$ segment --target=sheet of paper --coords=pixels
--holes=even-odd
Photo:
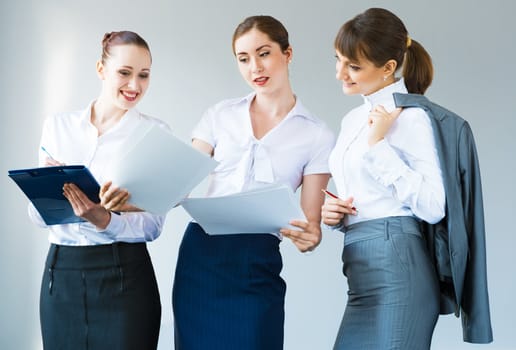
[[[200,152],[177,138],[169,131],[158,126],[153,126],[149,129],[141,131],[140,139],[135,138],[135,145],[120,159],[113,164],[110,174],[113,182],[116,186],[127,189],[131,193],[130,203],[140,208],[152,213],[164,215],[190,193],[216,166],[217,162],[207,155]]]
[[[181,202],[182,206],[207,233],[212,235],[223,234],[254,233],[270,233],[277,234],[281,228],[290,226],[289,221],[296,219],[307,221],[292,190],[287,185],[275,185],[227,196],[203,198],[187,198]]]

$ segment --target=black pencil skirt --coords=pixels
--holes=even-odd
[[[107,350],[151,350],[157,348],[161,316],[161,303],[153,267],[145,243],[116,243],[108,245],[86,246],[74,246],[50,245],[42,281],[40,300],[40,316],[44,350],[80,350],[84,349]]]

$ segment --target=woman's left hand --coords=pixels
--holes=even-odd
[[[105,229],[109,224],[111,217],[111,213],[101,205],[93,202],[82,192],[79,187],[72,183],[65,183],[63,187],[63,194],[69,201],[73,209],[75,215],[84,219],[90,222],[100,229]]]
[[[369,113],[368,120],[368,124],[370,128],[369,136],[368,141],[369,146],[372,146],[383,139],[392,126],[393,124],[400,114],[402,110],[400,107],[396,109],[389,114],[382,105],[378,105]]]
[[[314,222],[309,222],[298,220],[294,220],[289,223],[301,230],[297,230],[289,228],[282,228],[280,231],[284,236],[292,240],[292,241],[301,252],[305,252],[314,250],[320,242],[322,237],[320,225]]]
[[[111,180],[102,185],[99,194],[101,201],[101,205],[108,210],[112,211],[121,212],[128,212],[143,211],[143,210],[129,203],[130,193],[125,189],[121,189],[113,185]]]

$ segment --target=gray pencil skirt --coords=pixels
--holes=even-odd
[[[346,227],[342,258],[344,275],[348,278],[348,300],[333,350],[377,350],[399,349],[404,350],[429,350],[433,332],[439,313],[439,290],[437,277],[422,236],[419,222],[411,217],[391,217],[361,222]]]

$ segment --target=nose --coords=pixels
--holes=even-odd
[[[343,69],[343,64],[339,62],[337,62],[336,65],[336,79],[339,80],[344,80],[347,76],[346,72],[347,73],[345,69]]]
[[[132,89],[136,90],[138,85],[138,79],[136,75],[135,75],[130,78],[128,82],[128,87]]]
[[[260,73],[264,70],[263,66],[260,61],[256,59],[252,59],[252,72],[255,73]]]

